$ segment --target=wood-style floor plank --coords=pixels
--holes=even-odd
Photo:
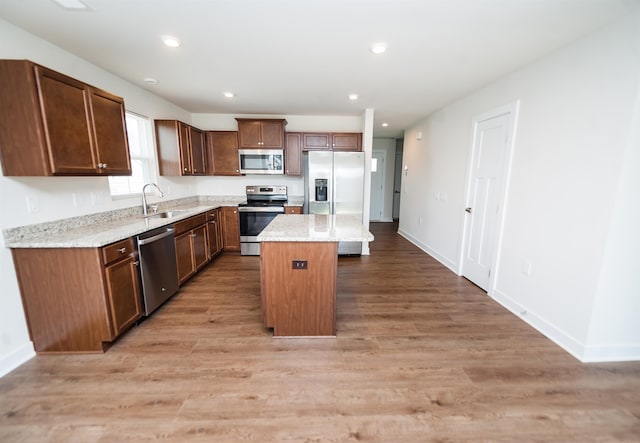
[[[143,442],[152,440],[210,442],[256,441],[347,442],[351,441],[408,442],[436,441],[441,442],[640,442],[640,363],[582,364],[498,304],[470,282],[455,275],[395,233],[395,224],[371,224],[376,240],[371,246],[371,256],[339,258],[337,338],[275,339],[261,324],[259,258],[224,254],[194,278],[150,318],[132,329],[104,355],[39,355],[0,380],[0,442]]]

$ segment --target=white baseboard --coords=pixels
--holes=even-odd
[[[530,311],[503,292],[497,289],[490,296],[499,303],[562,348],[581,362],[585,363],[631,361],[640,361],[640,344],[619,345],[589,346],[560,329],[535,313]]]
[[[30,341],[7,355],[0,358],[0,377],[2,377],[18,367],[32,358],[36,355],[31,341]]]
[[[413,237],[409,234],[401,229],[399,229],[397,233],[432,257],[448,268],[458,276],[457,268],[457,264],[453,261],[449,259],[435,250]]]

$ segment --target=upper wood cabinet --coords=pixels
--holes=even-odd
[[[286,123],[286,119],[252,119],[236,118],[238,125],[238,140],[240,148],[277,149],[284,149],[284,131]]]
[[[238,133],[235,131],[206,131],[205,135],[208,160],[207,165],[207,175],[220,175],[235,176],[240,175],[240,170],[238,152]]]
[[[302,175],[302,133],[286,133],[285,160],[285,174],[291,176],[298,176]]]
[[[167,176],[202,175],[206,175],[206,153],[204,139],[204,133],[198,129],[177,120],[154,120],[156,137],[160,175]]]
[[[302,133],[302,151],[322,150],[345,151],[362,151],[362,133]]]
[[[131,169],[126,129],[124,103],[122,98],[26,60],[0,60],[0,101],[4,110],[0,115],[0,152],[4,175],[11,176],[92,175],[131,175]]]
[[[303,149],[308,151],[309,150],[329,150],[331,142],[331,133],[302,133],[303,145]]]
[[[362,151],[362,133],[332,133],[331,136],[332,141],[331,145],[331,149],[335,151]]]

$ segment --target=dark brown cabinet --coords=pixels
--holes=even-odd
[[[138,263],[132,252],[133,247],[130,239],[118,243],[109,247],[103,248],[103,255],[109,254],[109,249],[115,249],[123,258],[116,259],[105,267],[105,274],[112,325],[115,335],[118,336],[137,320],[141,317],[142,311],[140,293]],[[126,252],[130,247],[131,251],[127,255]]]
[[[228,251],[240,251],[240,237],[239,216],[237,207],[222,207],[220,213],[222,226],[223,240],[223,250]]]
[[[284,131],[286,123],[286,119],[252,119],[236,118],[238,125],[238,142],[240,148],[277,149],[284,149],[285,142],[284,137]]]
[[[303,214],[303,208],[300,206],[289,206],[285,207],[285,214]]]
[[[302,150],[305,151],[321,150],[344,151],[362,151],[362,133],[302,133]]]
[[[220,219],[220,209],[216,209],[207,212],[207,226],[208,248],[208,257],[211,259],[219,255],[222,251],[223,240],[222,237],[222,229]]]
[[[204,133],[198,129],[177,120],[154,120],[156,137],[160,175],[166,176],[205,175],[207,167],[206,163],[206,152],[204,138]]]
[[[362,133],[332,133],[331,136],[332,141],[331,145],[331,149],[335,151],[362,151]]]
[[[131,169],[126,129],[124,103],[121,98],[57,72],[25,60],[0,60],[0,101],[3,107],[0,128],[0,150],[4,175],[11,176],[90,175],[131,175]]]
[[[205,213],[175,223],[175,243],[179,283],[181,285],[192,276],[209,261],[206,219]]]
[[[302,175],[302,133],[286,133],[285,158],[285,174],[291,176],[298,176]]]
[[[207,171],[208,175],[212,175],[235,176],[240,175],[240,170],[238,152],[238,133],[235,131],[206,131],[205,135],[208,161],[207,165],[208,167]]]
[[[331,141],[331,133],[303,133],[303,149],[308,151],[309,150],[329,150]]]
[[[31,339],[37,352],[101,352],[126,329],[141,316],[139,273],[135,257],[134,242],[131,238],[100,248],[42,248],[12,249],[12,251]]]

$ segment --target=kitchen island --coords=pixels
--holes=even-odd
[[[263,321],[266,328],[273,328],[274,337],[291,337],[336,336],[336,294],[338,251],[338,241],[373,241],[373,236],[362,224],[358,217],[346,215],[279,215],[259,234],[258,239],[261,243],[261,289]]]

